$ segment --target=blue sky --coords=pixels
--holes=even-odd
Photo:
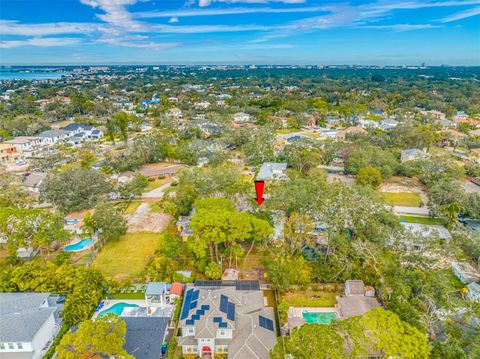
[[[250,63],[269,64],[420,64],[480,65],[480,0],[347,0],[343,1],[311,0],[0,0],[0,64],[113,64],[117,63],[180,64]]]

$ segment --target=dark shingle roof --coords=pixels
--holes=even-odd
[[[165,317],[121,317],[126,323],[127,327],[125,348],[128,353],[132,355],[137,359],[157,359],[161,357],[161,350],[169,319]]]
[[[69,131],[75,131],[79,129],[86,130],[90,130],[94,127],[93,126],[80,124],[81,123],[72,123],[62,128],[62,130]]]

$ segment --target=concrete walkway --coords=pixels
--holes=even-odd
[[[171,185],[171,181],[170,183],[167,183],[157,188],[152,190],[153,191],[147,192],[142,194],[142,198],[162,198],[164,194],[164,191]]]
[[[408,215],[425,216],[429,217],[429,211],[428,207],[412,207],[398,206],[394,206],[394,212],[399,215]]]

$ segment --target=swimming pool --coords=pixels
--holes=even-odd
[[[302,313],[302,314],[307,323],[326,324],[330,324],[337,319],[337,314],[334,312],[306,312],[306,311]]]
[[[98,317],[102,317],[110,313],[119,316],[122,314],[124,308],[129,307],[138,307],[138,305],[136,304],[131,304],[120,302],[122,303],[117,303],[115,304],[111,307],[103,311],[98,314]]]
[[[80,251],[89,247],[93,244],[93,240],[89,238],[85,238],[74,244],[68,245],[64,247],[64,250],[67,251]]]

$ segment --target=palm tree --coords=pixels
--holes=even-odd
[[[452,202],[442,207],[442,210],[450,220],[453,223],[457,222],[459,213],[461,213],[465,209],[463,205],[457,202]]]

